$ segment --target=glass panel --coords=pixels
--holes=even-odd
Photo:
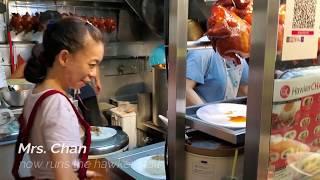
[[[291,36],[284,35],[283,31],[287,28],[284,23],[286,10],[285,1],[281,1],[279,14],[278,41],[278,55],[276,65],[272,116],[269,162],[269,179],[300,179],[320,179],[320,147],[320,83],[319,48],[318,51],[318,57],[314,59],[286,61],[281,60],[282,43],[303,43],[304,38],[308,35],[296,35],[292,32]],[[300,20],[306,17],[310,18],[310,12],[302,10],[302,8],[312,11],[317,1],[313,1],[313,3],[307,3],[303,0],[295,0],[292,31],[296,26],[297,21],[302,22],[308,22]],[[302,13],[299,20],[296,19],[298,13]],[[302,2],[305,6],[300,6]],[[319,33],[318,31],[313,33]]]

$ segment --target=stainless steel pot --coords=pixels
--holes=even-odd
[[[27,97],[31,92],[34,86],[34,84],[21,84],[17,85],[10,85],[2,90],[1,93],[4,100],[8,105],[13,106],[23,106],[24,104],[24,102]]]
[[[231,144],[208,135],[199,131],[195,131],[187,133],[188,137],[189,137],[185,144],[186,156],[186,180],[194,180],[192,179],[203,180],[221,179],[230,176],[232,172],[233,163],[238,162],[235,164],[235,174],[238,180],[242,180],[243,160],[243,153],[244,149],[242,145],[238,146]],[[235,161],[234,157],[236,150],[239,152],[239,156],[237,156]]]
[[[158,115],[168,116],[167,115],[167,106],[168,102],[167,98],[168,96],[167,83],[167,76],[166,69],[153,68],[153,73],[153,85],[152,104],[152,118],[153,122],[156,126],[165,127],[167,126],[159,119]]]

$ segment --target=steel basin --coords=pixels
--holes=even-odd
[[[23,106],[24,104],[24,102],[27,97],[32,91],[33,87],[34,89],[34,84],[19,84],[15,85],[10,85],[9,84],[10,88],[7,87],[2,90],[1,93],[4,100],[8,105],[13,106]]]

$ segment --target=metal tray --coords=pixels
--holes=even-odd
[[[245,136],[245,128],[236,129],[232,129],[218,126],[210,124],[198,118],[196,114],[196,111],[200,108],[209,104],[203,104],[203,105],[187,107],[186,112],[186,125],[193,129],[202,131],[203,132],[220,139],[224,140],[233,144],[244,144]],[[229,100],[213,102],[216,103],[229,103],[246,104],[247,100],[247,97],[240,97],[235,99]]]
[[[11,121],[10,123],[0,127],[2,128],[1,131],[3,132],[4,128],[6,131],[6,133],[0,133],[0,146],[3,145],[11,144],[15,142],[17,138],[19,131],[19,125],[17,120],[13,120],[15,121]]]

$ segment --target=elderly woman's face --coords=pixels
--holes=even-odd
[[[93,79],[97,74],[97,69],[99,65],[103,58],[104,52],[104,46],[102,42],[98,42],[94,40],[87,34],[85,40],[84,48],[70,55],[71,60],[67,63],[66,68],[66,80],[69,88],[72,88],[77,89],[82,87],[87,83]]]

